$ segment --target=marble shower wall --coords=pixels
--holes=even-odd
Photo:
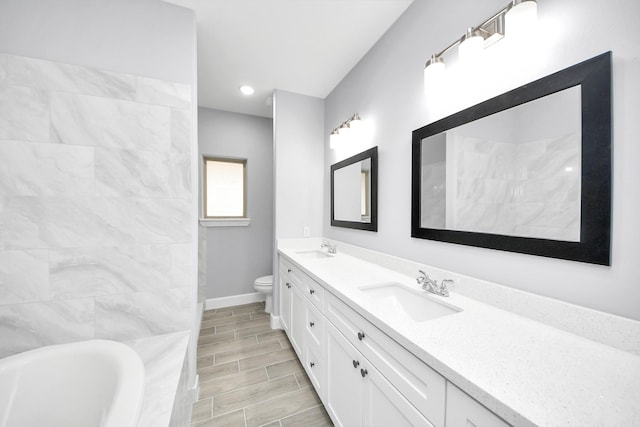
[[[92,338],[125,340],[189,329],[192,317],[191,294],[194,285],[191,246],[197,236],[192,236],[191,133],[191,86],[155,79],[30,58],[0,54],[0,357],[45,345]]]
[[[556,137],[524,142],[508,143],[465,137],[456,145],[456,184],[453,225],[449,228],[528,237],[580,241],[580,181],[581,173],[580,134],[569,134]]]

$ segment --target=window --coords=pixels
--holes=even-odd
[[[224,158],[204,157],[204,212],[205,218],[213,219],[224,218],[246,218],[246,159],[234,159]]]

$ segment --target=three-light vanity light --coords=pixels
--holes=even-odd
[[[330,135],[330,149],[336,149],[338,145],[347,142],[352,135],[352,133],[357,132],[362,123],[361,117],[356,113],[345,121],[339,126],[333,129]]]
[[[465,34],[438,53],[432,55],[425,65],[424,76],[425,90],[433,84],[437,83],[446,68],[443,56],[457,46],[459,62],[463,64],[472,64],[482,55],[483,50],[503,38],[507,34],[513,37],[530,32],[537,19],[537,0],[512,0],[508,5],[477,26],[468,28]]]

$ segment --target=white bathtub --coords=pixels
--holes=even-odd
[[[144,392],[144,365],[136,352],[124,344],[112,341],[91,340],[81,342],[43,347],[0,360],[0,427],[34,427],[38,426],[65,427],[136,427]]]

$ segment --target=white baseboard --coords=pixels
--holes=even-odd
[[[272,329],[283,329],[280,321],[280,317],[272,314],[270,316],[270,325]]]
[[[259,292],[252,293],[223,297],[207,299],[205,303],[205,310],[227,307],[264,301],[265,299],[265,295]]]

